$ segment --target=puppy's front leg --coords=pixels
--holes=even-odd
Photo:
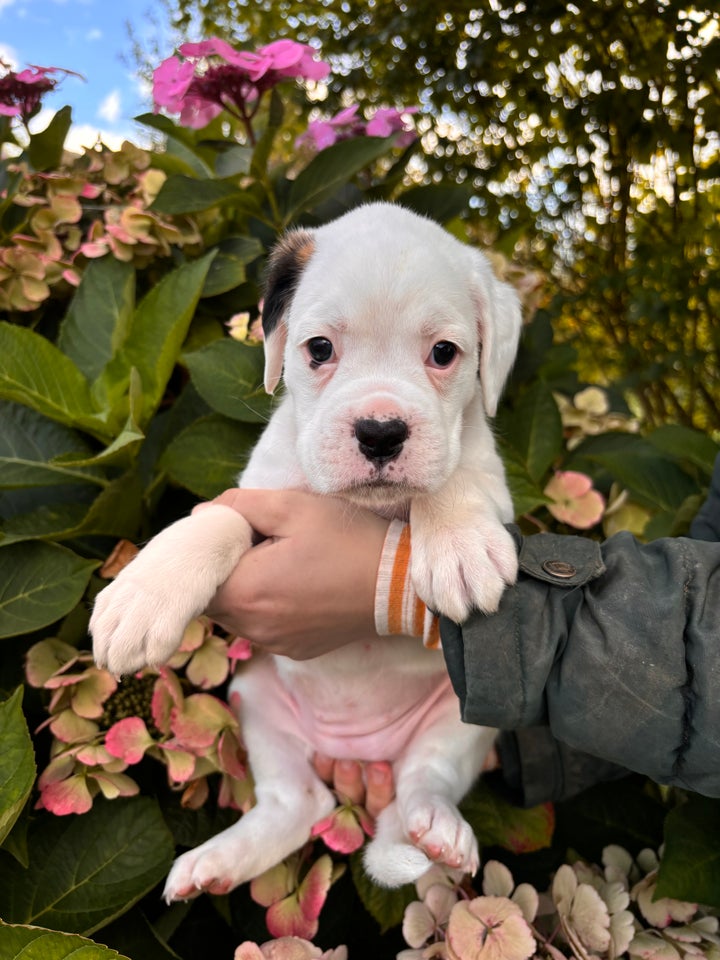
[[[482,495],[463,471],[458,471],[439,493],[414,498],[411,505],[410,518],[412,545],[411,573],[415,590],[429,608],[461,624],[473,608],[489,613],[496,610],[505,587],[514,582],[517,574],[517,555],[514,541],[504,526],[493,500]]]
[[[204,611],[218,588],[228,577],[252,542],[252,529],[242,516],[228,506],[210,505],[200,512],[180,520],[153,538],[109,586],[98,595],[90,622],[96,664],[119,675],[132,673],[148,665],[159,665],[167,661],[177,649],[188,623]]]
[[[473,608],[490,613],[496,610],[505,587],[513,583],[517,574],[517,555],[514,541],[503,525],[513,519],[513,506],[505,478],[504,469],[478,397],[465,414],[460,463],[438,491],[414,497],[411,504],[410,519],[412,542],[412,578],[417,593],[429,608],[462,623]]]

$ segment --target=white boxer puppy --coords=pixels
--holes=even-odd
[[[266,354],[265,387],[272,394],[284,373],[286,391],[241,477],[241,487],[301,488],[344,498],[393,518],[409,519],[412,533],[412,576],[416,591],[430,608],[461,622],[474,607],[491,613],[516,573],[516,550],[503,524],[513,518],[511,501],[486,417],[493,415],[517,349],[521,312],[514,290],[494,277],[488,260],[432,222],[398,206],[380,203],[362,206],[318,229],[291,231],[271,255],[263,315]],[[227,830],[175,861],[164,892],[168,901],[227,890],[264,872],[304,844],[315,824],[335,807],[335,797],[314,772],[311,761],[316,750],[332,757],[393,761],[397,798],[379,816],[375,838],[366,847],[365,866],[377,883],[392,887],[414,881],[436,860],[474,873],[478,866],[478,844],[456,806],[478,775],[496,731],[462,723],[440,652],[425,649],[418,639],[370,637],[309,661],[258,655],[241,667],[230,686],[230,702],[237,706],[255,783],[256,805]],[[229,507],[215,505],[179,521],[153,539],[97,600],[90,624],[97,663],[120,675],[165,662],[176,650],[188,622],[200,614],[251,544],[252,532],[245,520]]]

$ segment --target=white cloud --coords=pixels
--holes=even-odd
[[[121,116],[121,95],[119,90],[115,89],[108,94],[101,103],[97,112],[97,116],[111,124],[115,124]]]
[[[14,48],[13,48],[7,44],[0,42],[0,59],[12,69],[16,70],[19,64],[19,60],[18,55]],[[0,4],[3,2],[0,0]]]
[[[124,140],[128,138],[126,134],[119,134],[100,129],[90,124],[72,125],[65,143],[65,148],[74,153],[82,153],[83,147],[92,148],[99,140],[112,150],[118,150]]]
[[[103,33],[101,29],[96,27],[88,31],[85,36],[85,40],[89,42],[101,40],[103,37]]]
[[[15,2],[15,0],[0,0],[0,12],[6,8],[11,7]]]
[[[119,150],[124,140],[129,140],[139,146],[147,148],[151,145],[147,134],[136,126],[129,125],[118,131],[113,132],[92,124],[72,124],[65,142],[65,149],[73,153],[81,154],[84,147],[91,148],[100,141],[111,150]],[[36,133],[46,128],[54,115],[55,111],[44,107],[30,122],[31,133]]]

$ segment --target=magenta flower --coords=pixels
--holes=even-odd
[[[573,471],[557,471],[546,487],[543,493],[554,502],[548,504],[548,510],[558,520],[578,529],[587,529],[595,525],[602,517],[605,507],[605,501],[601,494],[593,488],[591,478],[584,474]]]
[[[413,129],[407,126],[406,116],[417,112],[418,107],[410,107],[399,110],[392,108],[378,108],[366,127],[367,136],[388,137],[394,134],[400,134],[396,141],[396,145],[402,147],[408,146],[417,138]]]
[[[402,147],[408,146],[416,137],[414,129],[407,126],[407,115],[417,112],[417,107],[399,109],[393,108],[378,108],[372,118],[367,122],[358,116],[358,106],[354,105],[344,109],[330,119],[312,121],[305,132],[298,137],[296,147],[308,146],[318,152],[342,140],[362,136],[387,137],[397,134],[396,145]]]
[[[45,68],[33,66],[18,73],[8,69],[7,73],[0,79],[0,115],[9,116],[19,116],[26,120],[35,112],[43,95],[54,89],[59,81],[48,75],[59,72],[70,73],[56,67]],[[4,62],[0,61],[0,65],[8,67]]]
[[[153,73],[153,95],[156,109],[163,107],[174,113],[179,113],[181,124],[200,130],[225,109],[244,123],[249,139],[253,139],[250,123],[257,110],[262,94],[286,79],[322,80],[329,74],[329,65],[315,59],[315,52],[312,47],[286,39],[276,41],[253,52],[239,51],[220,38],[211,38],[202,42],[181,44],[178,52],[183,59],[172,56],[161,63]]]

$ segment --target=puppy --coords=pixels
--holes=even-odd
[[[486,258],[426,219],[395,205],[365,204],[320,229],[291,231],[271,255],[263,314],[266,358],[265,387],[272,394],[284,373],[286,391],[241,478],[241,486],[305,489],[338,497],[411,523],[412,575],[417,592],[431,609],[462,622],[473,607],[491,613],[516,573],[516,550],[503,524],[512,518],[511,501],[486,417],[494,415],[502,386],[515,357],[520,327],[520,305],[512,289],[495,278]],[[436,860],[472,873],[478,868],[477,840],[455,806],[477,777],[496,731],[462,723],[440,652],[425,649],[419,639],[372,637],[310,661],[296,662],[277,656],[255,656],[231,681],[230,700],[238,709],[255,783],[256,805],[230,828],[176,860],[166,883],[166,900],[186,899],[203,891],[221,893],[264,872],[308,841],[312,826],[335,807],[334,795],[312,770],[314,751],[339,758],[393,761],[397,798],[379,816],[374,839],[366,846],[365,866],[377,883],[392,887],[416,880]],[[231,508],[216,505],[178,522],[156,537],[97,599],[91,622],[96,661],[118,675],[165,662],[174,652],[189,621],[203,611],[252,541],[248,523]]]

